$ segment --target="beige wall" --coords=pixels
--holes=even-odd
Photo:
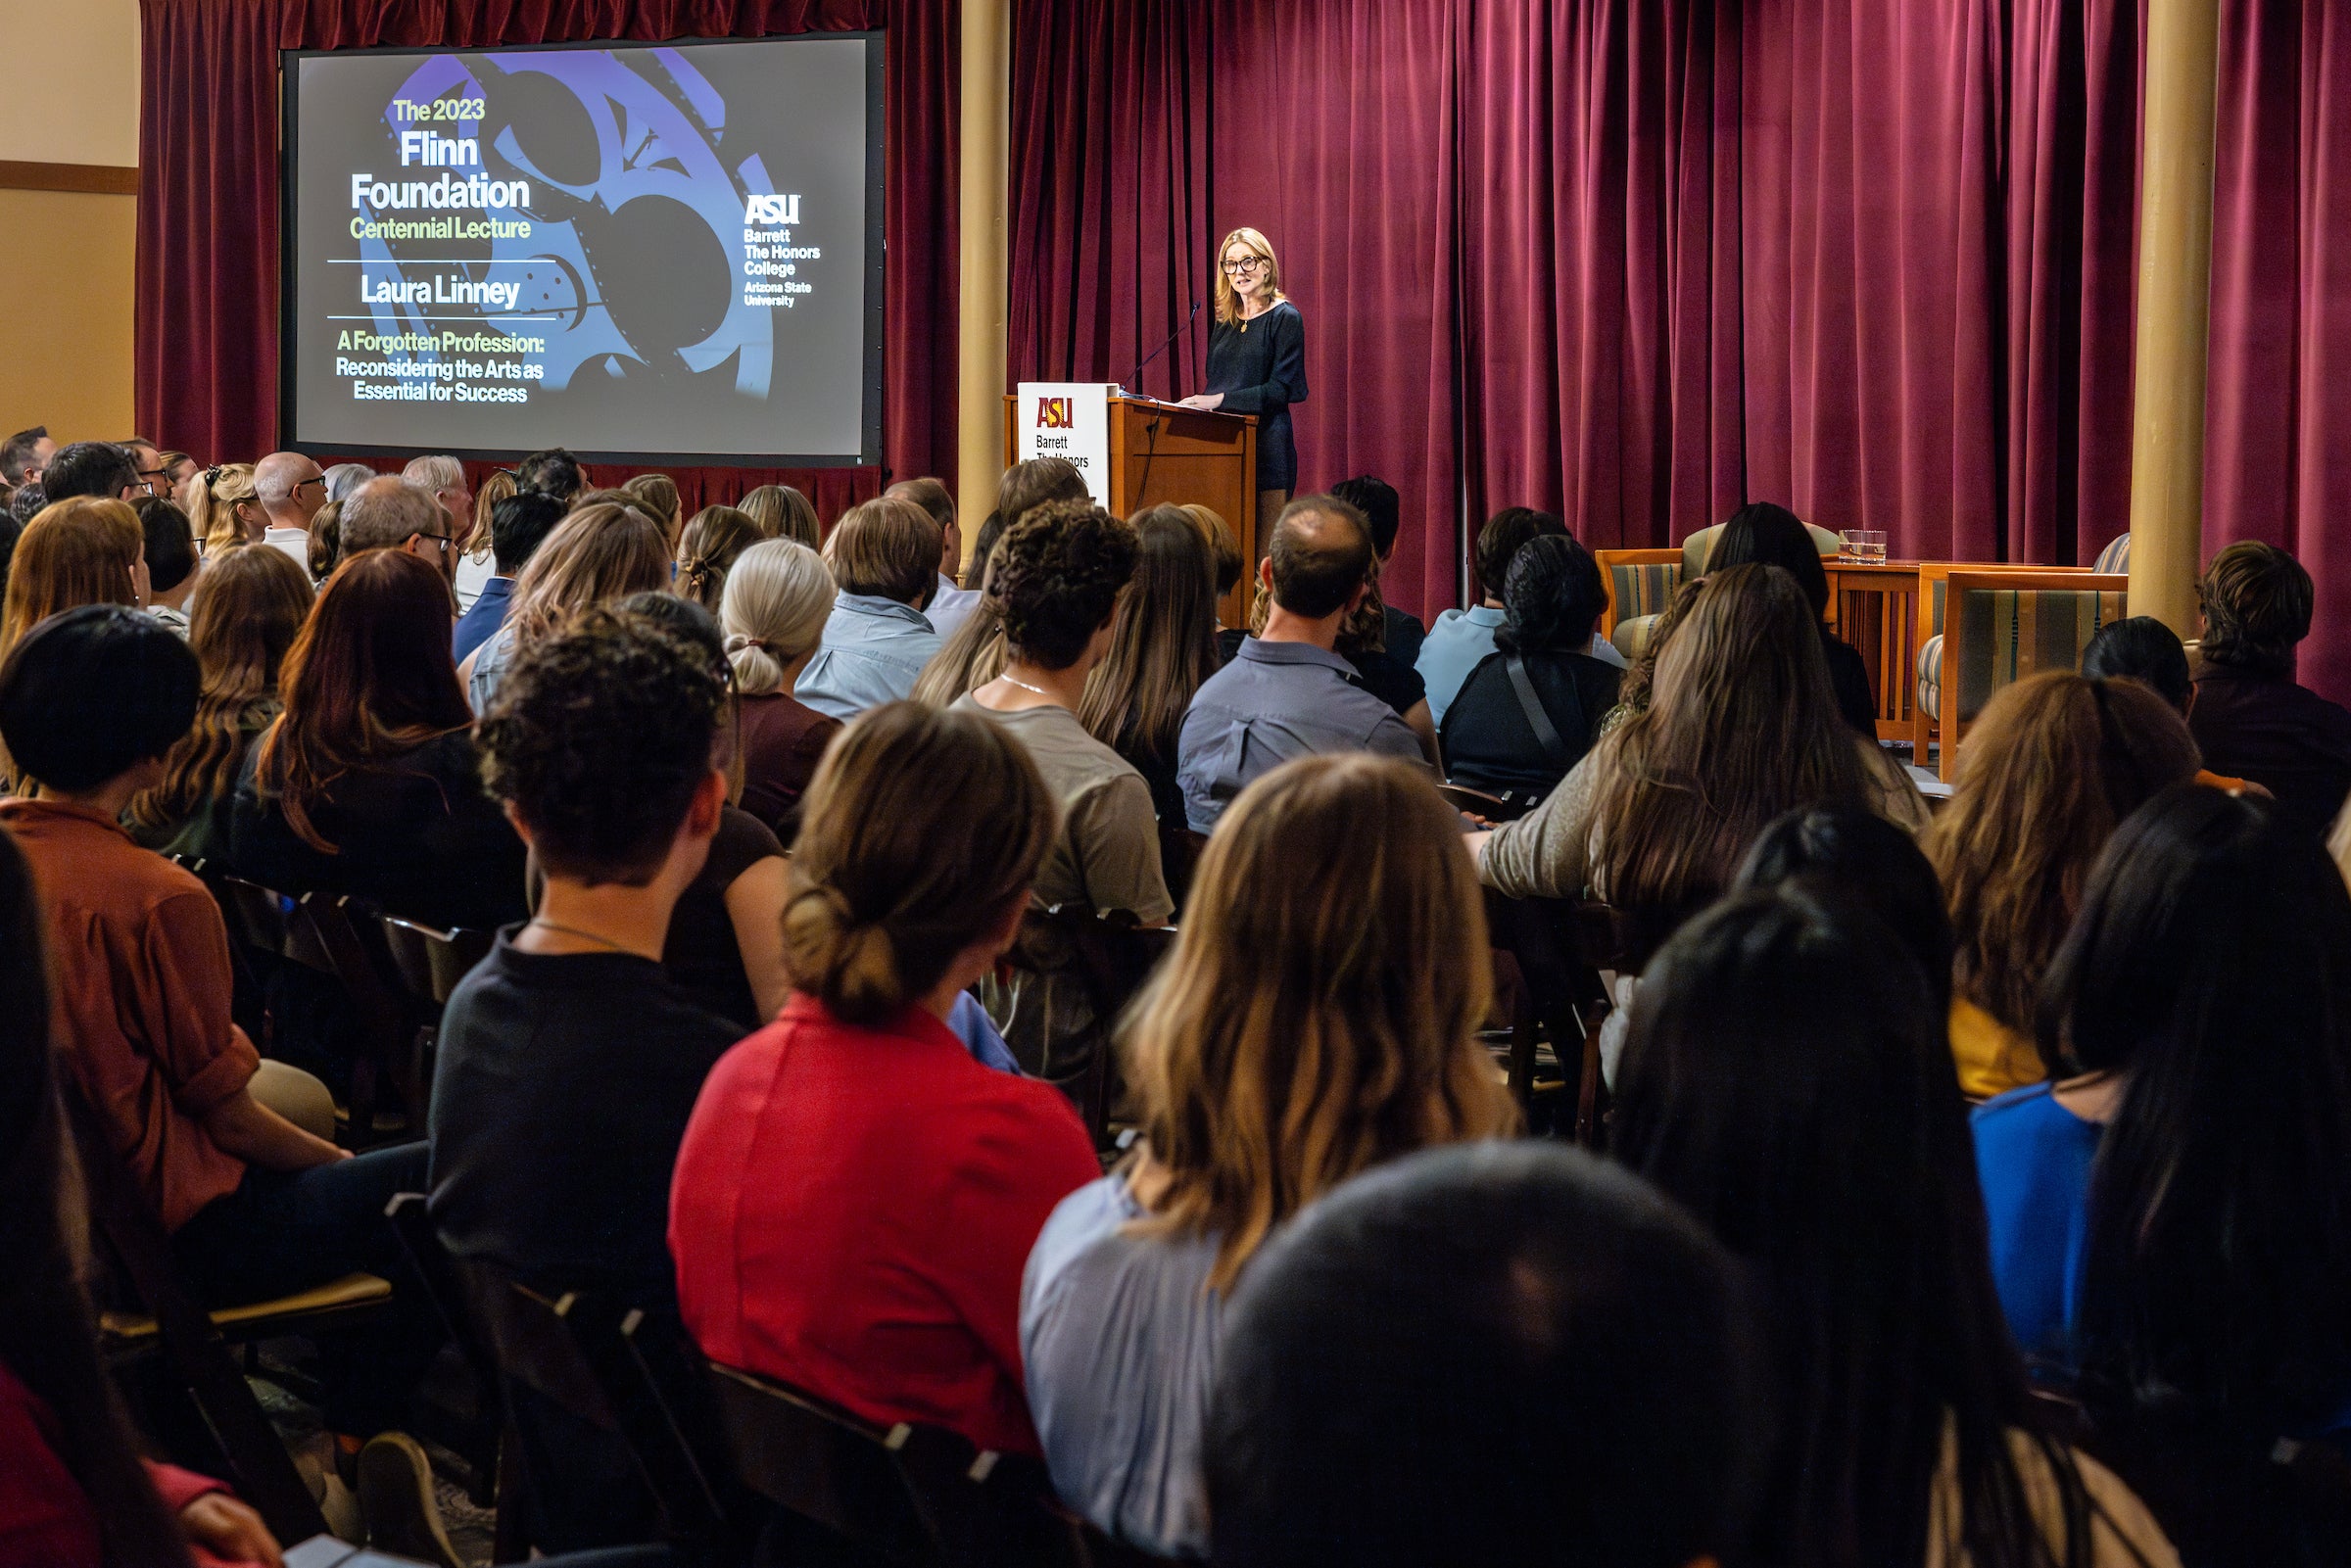
[[[10,337],[0,356],[0,435],[43,422],[60,441],[118,438],[132,432],[132,335],[135,197],[0,188],[0,299],[10,303]],[[0,98],[0,162],[132,166],[138,162],[138,0],[0,0],[0,37],[9,39],[18,65]],[[51,69],[66,60],[74,70]]]

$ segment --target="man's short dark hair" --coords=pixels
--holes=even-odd
[[[1080,657],[1095,633],[1115,612],[1119,594],[1133,575],[1138,546],[1133,527],[1110,512],[1086,502],[1057,501],[1032,508],[1005,532],[995,549],[988,589],[1002,606],[1007,651],[1047,670],[1066,669]]]
[[[124,491],[140,483],[136,464],[125,450],[108,442],[76,442],[56,452],[44,470],[41,486],[51,502],[81,497],[120,499]]]
[[[46,786],[71,793],[86,792],[169,750],[193,725],[201,682],[199,662],[180,637],[148,614],[120,605],[82,605],[44,620],[19,641],[0,670],[0,739],[23,774]]]
[[[2083,653],[2081,673],[2087,678],[2131,678],[2148,686],[2176,709],[2185,713],[2192,690],[2190,667],[2182,639],[2168,626],[2153,616],[2134,616],[2107,625],[2096,634]]]
[[[566,450],[557,448],[530,453],[515,466],[514,475],[518,491],[551,496],[568,503],[585,487],[586,475],[578,459]]]
[[[491,539],[496,569],[501,576],[512,576],[519,572],[539,546],[567,513],[564,500],[535,491],[520,491],[493,504],[491,524]]]
[[[1344,480],[1330,487],[1329,494],[1355,506],[1365,517],[1374,552],[1383,562],[1393,555],[1400,530],[1400,500],[1397,491],[1383,480],[1367,475]]]
[[[171,499],[146,495],[132,503],[141,525],[144,541],[143,550],[152,592],[162,594],[175,589],[194,572],[197,562],[190,521],[185,511]]]
[[[1204,1446],[1213,1560],[1222,1568],[1383,1568],[1461,1562],[1500,1568],[1672,1568],[1740,1551],[1753,1497],[1758,1442],[1751,1307],[1733,1259],[1687,1214],[1630,1172],[1569,1148],[1532,1143],[1455,1145],[1407,1157],[1350,1182],[1306,1210],[1256,1256],[1227,1307]]]
[[[5,443],[0,443],[0,477],[12,486],[23,483],[26,472],[37,452],[40,442],[49,438],[46,426],[35,426],[9,436]]]
[[[1367,577],[1374,560],[1368,530],[1360,510],[1329,495],[1312,495],[1292,500],[1281,512],[1272,532],[1269,554],[1271,562],[1273,602],[1288,612],[1314,621],[1343,608]],[[1309,530],[1313,520],[1325,520],[1338,526]]]
[[[1497,511],[1477,534],[1471,557],[1478,587],[1484,596],[1502,598],[1511,560],[1525,544],[1537,537],[1568,534],[1565,525],[1559,516],[1520,505]]]
[[[2316,603],[2312,577],[2295,557],[2274,545],[2246,540],[2228,546],[2214,556],[2197,587],[2206,623],[2200,650],[2209,663],[2281,675],[2292,669],[2295,645],[2308,636]]]
[[[518,656],[479,731],[484,778],[494,795],[510,803],[531,833],[535,855],[550,874],[594,884],[643,885],[658,872],[694,798],[712,769],[726,692],[704,650],[644,616],[599,607]]]

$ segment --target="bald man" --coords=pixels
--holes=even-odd
[[[325,481],[317,463],[306,454],[279,451],[262,458],[256,465],[254,479],[256,497],[264,510],[267,524],[263,543],[285,551],[308,571],[310,524],[326,500]]]

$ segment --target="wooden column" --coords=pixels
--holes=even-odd
[[[2154,614],[2185,638],[2197,636],[2196,581],[2200,567],[2219,0],[2148,0],[2144,81],[2131,527],[2130,607],[2134,614]]]
[[[991,507],[1002,471],[1003,394],[1007,391],[1007,209],[1011,0],[962,0],[959,210],[958,461],[955,490],[967,556],[982,519]]]

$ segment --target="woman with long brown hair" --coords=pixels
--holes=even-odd
[[[818,514],[805,494],[791,486],[770,484],[757,487],[742,498],[738,507],[752,518],[768,538],[788,539],[816,549],[823,546]]]
[[[188,635],[204,675],[194,728],[166,757],[163,783],[133,800],[128,816],[135,836],[152,847],[226,866],[231,859],[231,805],[248,747],[278,715],[280,666],[312,607],[313,594],[307,575],[282,550],[229,550],[203,573],[194,595]]]
[[[716,615],[719,611],[728,575],[744,550],[772,537],[747,513],[732,506],[716,505],[703,508],[689,522],[679,540],[674,582],[675,592]]]
[[[2158,694],[2135,680],[2093,680],[2055,670],[2004,687],[1986,706],[1956,754],[1953,794],[1922,841],[1944,888],[1957,941],[1950,1032],[1962,1087],[1971,1097],[1989,1097],[2047,1076],[2035,1041],[2036,1012],[2043,978],[2073,921],[2094,861],[2119,823],[2165,787],[2194,777],[2199,753],[2184,722]]]
[[[346,562],[327,583],[285,659],[280,679],[285,709],[252,749],[240,779],[233,813],[232,857],[242,875],[284,892],[321,891],[363,896],[391,913],[439,927],[491,929],[526,915],[522,843],[481,783],[469,711],[451,657],[448,584],[433,564],[400,551],[372,549]]]
[[[144,608],[147,598],[143,529],[128,503],[105,498],[75,498],[48,504],[28,522],[17,542],[0,605],[0,659],[36,624],[54,614],[87,603],[115,603]]]
[[[458,547],[459,554],[454,582],[460,614],[471,609],[486,584],[497,574],[492,536],[493,515],[498,502],[518,493],[512,472],[502,469],[493,472],[475,493],[471,525]]]
[[[499,683],[517,652],[545,638],[588,606],[672,586],[670,556],[661,526],[644,511],[628,504],[597,502],[572,511],[537,547],[516,579],[511,596],[513,607],[504,627],[470,655],[458,671],[475,713],[486,712],[495,698]]]
[[[1089,677],[1078,717],[1087,730],[1137,769],[1150,786],[1155,814],[1162,826],[1183,826],[1182,796],[1176,781],[1176,742],[1184,714],[1197,688],[1219,667],[1216,644],[1215,559],[1201,527],[1180,506],[1159,505],[1137,512],[1132,520],[1138,550],[1133,578],[1107,654]]]
[[[1145,1138],[1122,1169],[1065,1199],[1041,1233],[1025,1276],[1021,1341],[1032,1409],[1061,1497],[1098,1527],[1156,1553],[1200,1554],[1207,1547],[1199,1449],[1223,1303],[1268,1234],[1289,1215],[1363,1169],[1421,1148],[1511,1132],[1517,1117],[1476,1036],[1491,1001],[1483,902],[1453,813],[1417,768],[1359,753],[1298,759],[1251,784],[1224,814],[1200,865],[1178,941],[1128,1017],[1124,1040]]]
[[[662,525],[667,543],[674,551],[678,544],[683,520],[682,499],[674,480],[667,474],[652,472],[634,476],[621,488],[645,505]]]

